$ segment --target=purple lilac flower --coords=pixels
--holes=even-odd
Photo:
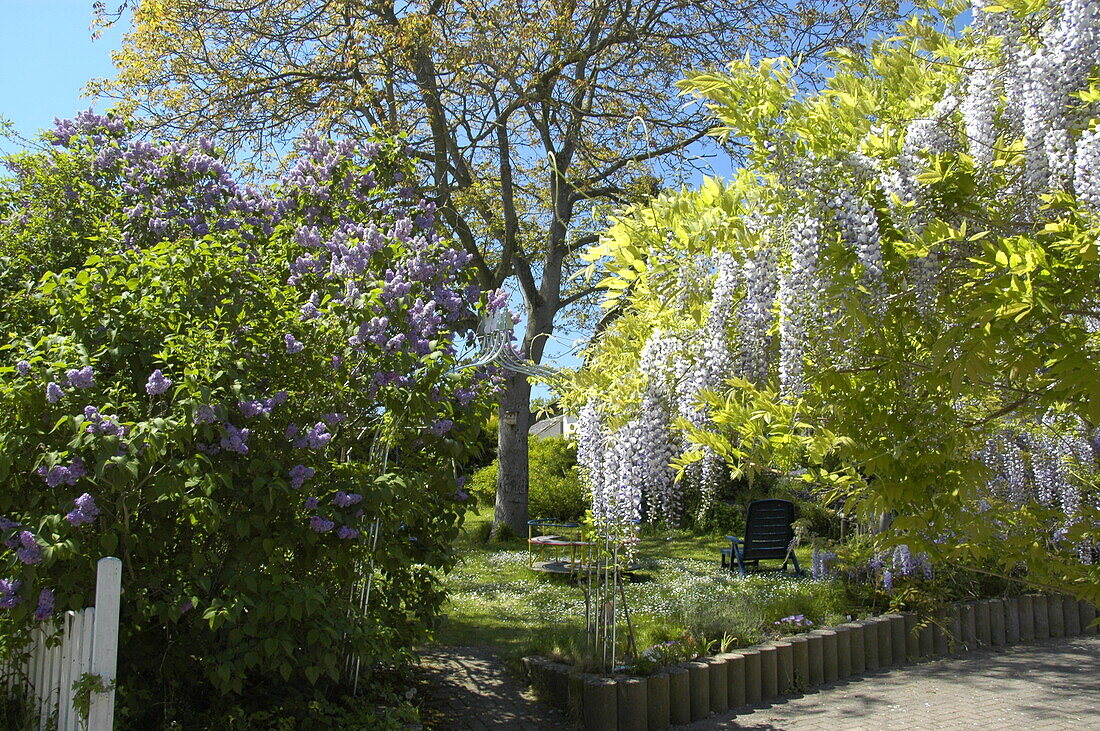
[[[0,515],[0,531],[8,531],[20,526],[21,524],[4,517]]]
[[[287,425],[285,432],[286,439],[293,439],[300,433],[300,427],[296,423],[292,422]]]
[[[125,436],[126,432],[126,428],[118,424],[115,420],[118,417],[112,416],[105,416],[100,413],[96,407],[89,405],[84,408],[84,419],[91,422],[86,429],[86,432],[92,434],[99,434],[111,436]]]
[[[94,386],[94,371],[90,365],[79,369],[70,369],[66,372],[67,384],[71,387],[79,389],[89,388]]]
[[[293,489],[300,489],[306,481],[312,478],[315,474],[315,469],[301,464],[297,464],[289,470],[290,484]]]
[[[295,354],[301,352],[304,348],[304,344],[299,341],[291,334],[287,333],[284,337],[286,353],[291,354]]]
[[[20,599],[17,594],[18,590],[22,584],[22,580],[7,578],[9,579],[0,579],[0,609],[9,609],[14,607],[19,603]]]
[[[221,449],[219,445],[213,444],[197,443],[195,446],[196,450],[201,453],[209,456],[213,456],[220,453]]]
[[[19,374],[25,376],[29,375],[31,371],[31,364],[26,360],[21,360],[16,363],[16,369]]]
[[[323,533],[332,530],[335,524],[332,520],[325,519],[317,515],[313,515],[310,520],[310,525],[311,529],[318,533]]]
[[[307,448],[318,450],[323,448],[328,444],[332,437],[327,431],[326,425],[322,422],[318,422],[307,432],[301,435],[295,442],[295,446],[299,448]]]
[[[891,591],[893,587],[893,579],[894,575],[892,570],[887,569],[883,571],[882,580],[883,586],[887,591]]]
[[[490,312],[494,312],[506,306],[508,299],[508,294],[506,290],[502,289],[498,289],[490,292],[487,307]]]
[[[249,450],[246,442],[250,435],[250,429],[239,429],[230,423],[226,422],[222,424],[226,434],[220,439],[220,446],[223,450],[236,452],[242,454],[247,454]]]
[[[309,497],[304,501],[304,505],[305,509],[310,510],[315,510],[319,505],[319,499],[316,497]]]
[[[154,396],[162,394],[168,390],[174,382],[166,377],[159,368],[152,372],[147,381],[145,389],[148,394]]]
[[[64,391],[54,382],[50,382],[46,388],[46,398],[49,403],[56,403],[64,397]]]
[[[185,614],[190,611],[194,608],[194,603],[189,599],[182,602],[179,607],[179,611],[180,615]]]
[[[349,540],[356,538],[359,534],[359,531],[343,524],[337,531],[337,536],[342,539]]]
[[[100,512],[91,495],[86,492],[74,500],[74,508],[64,518],[74,526],[79,526],[83,524],[93,522]]]
[[[16,550],[17,559],[25,564],[37,564],[41,562],[42,558],[42,550],[35,537],[31,532],[24,530],[19,533],[16,537],[21,547]]]
[[[75,484],[76,481],[82,478],[86,475],[86,470],[82,458],[75,455],[69,468],[70,485]]]
[[[62,484],[75,485],[77,481],[85,476],[86,472],[84,464],[81,458],[78,456],[73,458],[72,463],[68,466],[57,465],[47,470],[45,466],[39,467],[36,471],[46,482],[48,486],[52,488],[57,487]]]
[[[453,495],[454,499],[459,502],[464,502],[469,498],[469,494],[460,488],[457,488]]]
[[[346,421],[346,415],[339,413],[330,413],[322,415],[321,419],[329,426],[332,427],[345,421]]]
[[[209,405],[200,405],[197,409],[195,414],[194,421],[195,424],[207,424],[214,423],[217,419],[216,413],[213,407]]]
[[[331,365],[334,370],[338,370],[342,366],[343,360],[339,355],[333,355],[331,359]]]
[[[238,401],[238,409],[244,418],[254,418],[265,411],[263,402],[258,401]]]
[[[34,615],[35,621],[45,621],[53,614],[55,605],[55,599],[53,591],[48,588],[44,588],[40,593],[36,610]]]
[[[333,503],[337,506],[343,508],[349,507],[359,502],[363,499],[363,496],[355,493],[346,493],[343,491],[338,491],[333,498]]]
[[[453,421],[449,419],[442,419],[435,422],[430,429],[431,433],[437,436],[441,436],[449,431],[453,428]]]
[[[300,319],[306,321],[314,319],[320,316],[320,312],[317,306],[312,302],[305,302],[300,309]]]

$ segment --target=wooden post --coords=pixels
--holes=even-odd
[[[758,648],[749,648],[739,652],[745,657],[745,703],[751,705],[760,703],[762,699],[762,668],[761,653]]]
[[[708,673],[710,688],[709,693],[710,711],[717,713],[725,712],[729,707],[728,692],[728,669],[725,657],[709,658],[704,660],[709,667]]]
[[[116,677],[122,563],[120,559],[106,556],[98,561],[92,648],[91,673],[100,677],[101,683],[109,689],[104,692],[91,694],[88,731],[111,731],[113,727],[115,696],[114,682]]]
[[[617,706],[617,718],[618,728],[622,731],[639,731],[648,727],[648,680],[641,678],[620,678],[616,684]]]
[[[1005,645],[1015,645],[1021,641],[1021,631],[1020,604],[1019,597],[1014,596],[1005,598],[1004,602],[1005,622]]]
[[[834,630],[821,630],[817,631],[822,635],[823,675],[823,683],[832,683],[836,682],[839,676],[839,648],[838,633]]]
[[[724,656],[726,660],[727,678],[727,699],[729,708],[734,709],[744,706],[747,700],[746,685],[746,657],[740,653],[731,653]]]
[[[1006,642],[1005,607],[1003,600],[998,598],[986,600],[990,611],[990,638],[992,646],[1004,646]]]
[[[709,665],[702,660],[685,663],[684,667],[688,670],[689,678],[689,691],[690,715],[691,721],[697,721],[706,718],[710,712],[710,693]]]
[[[647,728],[651,731],[662,731],[670,725],[669,673],[663,672],[649,676],[646,695],[647,709]]]

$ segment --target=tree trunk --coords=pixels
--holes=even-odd
[[[530,426],[530,406],[531,386],[526,376],[519,374],[510,374],[506,380],[499,408],[498,453],[498,475],[493,525],[493,535],[499,535],[505,526],[518,536],[527,536],[529,467],[528,458],[528,434]]]
[[[492,534],[499,535],[504,525],[518,536],[527,536],[529,479],[528,436],[531,423],[530,402],[532,387],[526,375],[510,373],[505,382],[499,409],[498,450],[498,475]],[[526,358],[536,363],[541,361],[547,337],[553,330],[553,321],[558,302],[556,293],[550,305],[541,297],[537,302],[527,301],[528,320],[521,351]]]

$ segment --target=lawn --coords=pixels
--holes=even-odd
[[[843,622],[844,592],[839,582],[818,582],[767,571],[743,579],[720,568],[718,549],[725,544],[724,535],[702,536],[677,531],[669,534],[643,534],[639,552],[639,569],[624,589],[641,649],[665,640],[682,638],[687,631],[697,638],[718,641],[729,635],[737,645],[751,644],[767,636],[776,619],[801,613],[818,624]],[[484,534],[483,524],[491,519],[489,510],[469,514],[459,541],[460,563],[445,581],[450,598],[436,641],[441,645],[488,646],[510,658],[531,652],[565,651],[584,643],[584,589],[563,576],[547,575],[529,570],[526,539],[483,544],[477,537]],[[810,549],[800,548],[797,556],[804,567],[809,567]]]

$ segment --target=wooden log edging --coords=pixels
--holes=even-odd
[[[540,657],[523,658],[528,680],[539,699],[568,712],[580,728],[593,731],[657,730],[697,720],[717,712],[756,704],[883,668],[904,665],[991,646],[1005,646],[1060,636],[1096,635],[1098,627],[1091,626],[1099,614],[1097,606],[1065,596],[1028,595],[956,604],[932,621],[921,625],[913,614],[890,614],[807,633],[673,666],[646,677],[623,676],[611,678],[573,672],[571,666]]]

